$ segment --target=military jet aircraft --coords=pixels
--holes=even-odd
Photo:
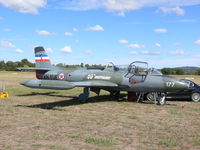
[[[137,61],[132,63],[127,67],[122,67],[113,65],[102,68],[89,68],[69,69],[65,69],[52,66],[49,58],[43,47],[35,47],[35,68],[17,68],[20,69],[32,69],[36,71],[36,78],[38,79],[24,81],[20,83],[27,87],[34,88],[47,89],[64,90],[68,90],[77,87],[83,87],[83,93],[79,95],[78,100],[81,102],[86,102],[89,96],[90,90],[98,94],[99,94],[101,89],[111,92],[111,96],[119,97],[120,91],[127,91],[129,95],[137,92],[138,93],[154,92],[156,101],[157,104],[165,104],[165,92],[180,91],[188,88],[189,85],[184,82],[181,82],[181,80],[163,75],[155,72],[155,71],[148,69],[148,64],[145,62],[141,62]],[[140,99],[141,97],[137,98]]]

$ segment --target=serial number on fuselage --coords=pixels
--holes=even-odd
[[[58,75],[56,74],[47,74],[45,75],[41,78],[48,80],[58,80]]]

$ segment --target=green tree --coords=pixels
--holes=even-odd
[[[173,69],[176,71],[176,75],[184,75],[185,73],[185,71],[184,70],[180,68],[175,68],[177,69]]]
[[[199,74],[200,76],[200,68],[199,68],[196,70],[198,76]]]
[[[6,65],[4,61],[0,61],[0,70],[4,70]]]

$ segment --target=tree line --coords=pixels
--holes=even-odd
[[[17,62],[10,61],[4,62],[6,61],[0,61],[0,70],[3,71],[3,70],[8,71],[17,71],[17,68],[20,67],[34,67],[35,65],[35,64],[30,62],[26,59],[22,59],[21,61],[15,61]]]
[[[160,70],[163,74],[168,75],[200,75],[200,68],[199,68],[192,70],[188,70],[181,68],[163,68]]]
[[[10,61],[4,62],[6,61],[0,61],[0,71],[17,71],[17,68],[20,67],[35,67],[35,63],[28,61],[28,59],[23,59],[20,61],[15,61],[17,62]],[[195,69],[191,70],[187,70],[182,68],[163,68],[160,70],[163,74],[170,75],[200,75],[200,68]],[[93,65],[86,64],[84,65],[83,63],[74,65],[66,65],[62,63],[60,63],[56,65],[55,66],[63,68],[74,68],[87,67],[93,67],[91,68],[100,67],[104,67],[100,64],[91,64]]]

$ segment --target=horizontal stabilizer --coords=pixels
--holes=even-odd
[[[80,87],[117,87],[118,85],[114,83],[107,81],[92,80],[88,81],[84,81],[78,82],[72,82],[75,86]]]

